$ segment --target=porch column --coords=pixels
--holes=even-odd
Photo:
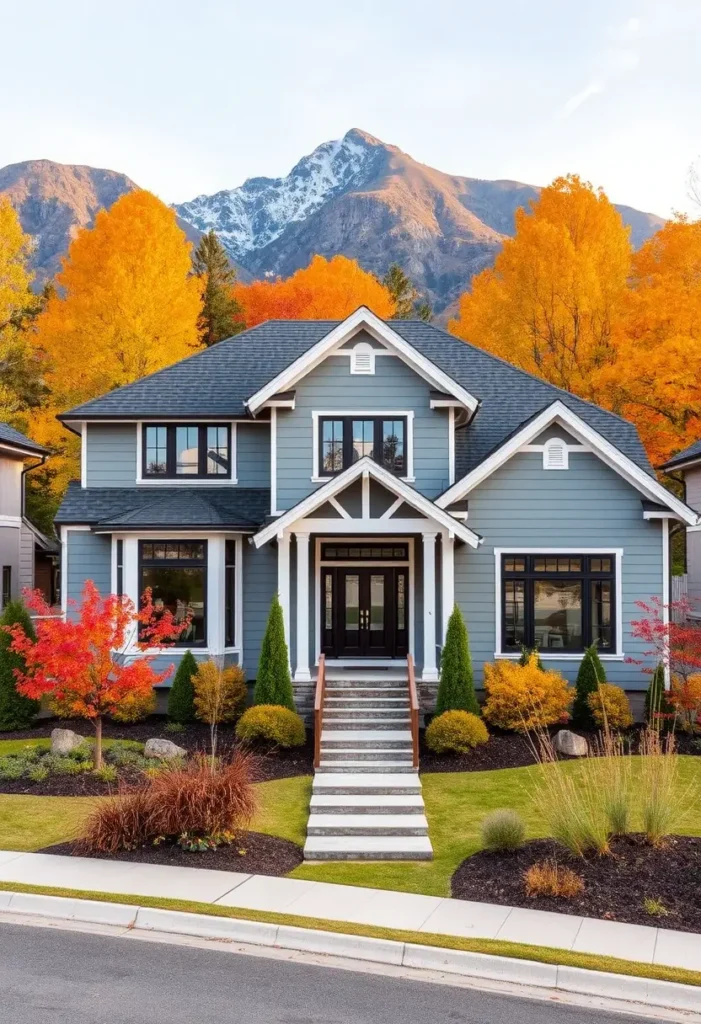
[[[290,645],[290,534],[284,531],[277,535],[278,551],[278,594],[283,614],[285,637],[289,652]]]
[[[296,565],[297,578],[296,583],[296,662],[295,681],[306,682],[311,680],[309,665],[309,552],[310,535],[306,533],[296,533],[297,558]]]
[[[424,595],[424,658],[422,678],[427,681],[435,681],[438,677],[436,662],[436,584],[435,561],[436,533],[423,533],[423,573]]]
[[[447,531],[443,533],[441,550],[442,554],[442,618],[443,622],[442,641],[444,646],[447,635],[448,623],[455,601],[454,578],[454,536]]]

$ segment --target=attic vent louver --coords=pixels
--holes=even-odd
[[[371,345],[364,342],[360,342],[352,349],[350,364],[350,370],[351,374],[358,374],[373,375],[375,372],[375,352]]]
[[[560,439],[553,438],[544,445],[543,454],[543,468],[546,470],[568,470],[568,450],[566,442]]]

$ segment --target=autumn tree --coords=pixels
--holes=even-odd
[[[243,330],[244,325],[239,304],[232,292],[236,279],[236,271],[231,267],[227,254],[213,229],[203,236],[193,256],[193,270],[203,284],[202,307],[198,323],[201,339],[208,347]]]
[[[52,394],[40,416],[34,416],[34,438],[60,450],[62,458],[52,460],[59,475],[57,486],[62,487],[76,471],[79,440],[56,424],[55,415],[121,385],[128,384],[186,356],[199,347],[198,319],[201,311],[202,282],[192,274],[191,246],[176,221],[175,213],[148,191],[135,191],[122,196],[108,211],[98,212],[93,229],[81,231],[72,243],[57,279],[58,288],[37,321],[36,347],[45,354],[49,365],[46,380]]]
[[[559,178],[541,192],[529,211],[517,210],[515,237],[507,239],[493,266],[473,278],[471,291],[461,297],[458,316],[448,324],[450,332],[556,385],[596,402],[600,396],[599,370],[613,359],[612,327],[620,314],[631,264],[631,249],[627,228],[606,195],[575,175]]]
[[[239,283],[234,287],[234,295],[241,306],[246,324],[249,328],[268,319],[344,319],[363,304],[384,320],[395,315],[396,303],[389,291],[374,275],[362,269],[356,261],[340,255],[328,260],[318,255],[313,257],[309,265],[286,279],[255,281],[247,285]]]

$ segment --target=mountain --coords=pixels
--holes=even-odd
[[[353,258],[381,277],[393,261],[399,263],[439,312],[455,301],[475,273],[492,263],[505,237],[513,234],[515,210],[538,196],[538,187],[507,180],[490,181],[447,174],[419,163],[396,147],[354,128],[340,140],[326,142],[302,159],[285,178],[249,178],[241,187],[201,196],[174,207],[181,218],[201,231],[216,230],[231,257],[255,277],[273,274],[286,276],[305,265],[316,252],[327,257],[340,253]],[[632,243],[637,247],[664,223],[662,218],[619,205],[624,222],[630,226]]]

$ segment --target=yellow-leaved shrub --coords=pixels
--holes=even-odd
[[[469,712],[461,710],[449,710],[436,717],[431,721],[426,730],[426,744],[429,750],[435,753],[468,753],[477,746],[486,743],[489,737],[487,728],[479,717]]]
[[[630,727],[633,723],[633,718],[629,701],[625,693],[621,688],[609,683],[601,683],[597,689],[588,696],[587,701],[596,725],[600,728],[622,729]]]
[[[524,732],[567,721],[574,694],[567,682],[558,672],[539,670],[537,653],[532,653],[524,666],[510,659],[484,665],[484,684],[487,698],[483,708],[484,716],[490,724],[502,729]]]

